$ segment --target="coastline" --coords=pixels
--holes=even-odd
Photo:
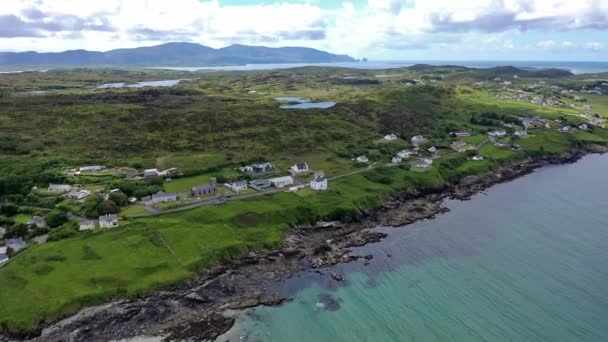
[[[228,309],[236,310],[262,305],[278,305],[288,299],[266,290],[272,284],[288,278],[304,270],[311,270],[340,281],[342,275],[325,273],[321,268],[343,262],[366,261],[368,256],[350,255],[349,248],[379,241],[386,236],[381,233],[373,233],[366,229],[378,226],[403,226],[421,219],[431,218],[447,210],[442,205],[444,199],[451,198],[465,200],[495,184],[506,182],[546,165],[572,163],[587,154],[608,152],[607,146],[590,145],[561,156],[546,156],[521,160],[482,175],[465,177],[457,184],[444,188],[430,191],[399,194],[384,203],[382,207],[364,212],[363,220],[352,223],[331,222],[296,228],[290,233],[283,248],[262,254],[251,253],[247,256],[210,270],[191,280],[132,299],[116,301],[82,310],[77,314],[53,324],[38,332],[43,335],[32,339],[36,341],[98,341],[117,340],[139,336],[162,336],[179,340],[193,337],[197,340],[213,339],[229,330],[234,322],[233,318],[223,317],[222,312]],[[0,336],[0,341],[12,340],[7,336]]]

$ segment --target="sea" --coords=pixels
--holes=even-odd
[[[333,63],[295,63],[273,64],[254,64],[223,66],[199,67],[153,67],[157,69],[164,69],[186,71],[200,71],[204,70],[213,71],[236,71],[267,70],[284,69],[308,66],[340,67],[344,68],[367,69],[386,69],[406,67],[418,64],[445,65],[452,65],[476,68],[487,68],[499,66],[513,66],[523,68],[557,68],[571,71],[575,74],[608,72],[608,62],[594,61],[589,62],[573,61],[494,61],[432,60],[409,60],[407,61],[379,61],[357,62]]]
[[[290,301],[278,307],[261,307],[235,313],[236,321],[233,329],[216,341],[423,341],[547,341],[608,341],[608,184],[606,177],[608,169],[608,155],[590,155],[573,164],[543,167],[526,176],[493,187],[467,201],[449,200],[445,203],[450,212],[400,228],[375,227],[389,236],[381,242],[353,249],[351,255],[373,255],[368,265],[359,261],[320,270],[324,275],[306,271],[278,284],[274,289],[288,296]],[[345,282],[337,282],[328,275],[332,271],[344,274]]]

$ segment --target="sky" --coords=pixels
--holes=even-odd
[[[529,60],[608,61],[608,0],[326,0],[69,0],[0,0],[0,51],[28,51],[51,52],[78,49],[103,51],[180,41],[197,43],[217,48],[235,44],[274,46],[303,46],[373,60]]]

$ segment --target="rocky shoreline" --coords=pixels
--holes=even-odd
[[[206,341],[213,340],[228,331],[234,323],[234,318],[223,316],[224,311],[242,309],[263,305],[279,305],[288,299],[267,289],[273,284],[305,270],[313,270],[337,281],[343,281],[343,275],[333,272],[327,272],[323,268],[343,262],[369,262],[370,256],[351,254],[350,248],[379,241],[387,235],[368,230],[377,226],[403,226],[422,219],[428,219],[448,210],[442,206],[444,198],[451,198],[465,200],[495,184],[505,182],[529,173],[542,166],[575,162],[587,153],[608,153],[608,147],[593,145],[559,156],[547,156],[522,160],[482,175],[466,177],[453,186],[424,193],[420,192],[399,194],[384,203],[381,208],[365,212],[362,220],[353,223],[321,222],[313,226],[304,226],[294,229],[285,241],[283,248],[258,254],[253,252],[246,256],[201,274],[194,279],[135,298],[116,301],[82,310],[78,313],[46,327],[30,336],[0,336],[0,341],[97,341],[120,340],[140,336],[161,336],[166,340]]]

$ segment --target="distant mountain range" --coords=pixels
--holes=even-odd
[[[55,53],[21,52],[17,53],[9,52],[0,52],[0,65],[49,65],[84,66],[103,65],[112,66],[202,66],[270,63],[313,63],[352,62],[357,60],[347,55],[338,55],[310,48],[298,47],[288,47],[272,48],[260,46],[234,45],[218,49],[211,48],[203,45],[191,43],[169,43],[155,46],[112,50],[105,52],[81,50],[73,50]]]

